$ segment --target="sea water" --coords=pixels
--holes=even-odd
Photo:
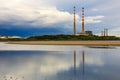
[[[97,48],[85,46],[67,46],[43,45],[18,45],[10,44],[0,43],[0,80],[120,80],[120,62],[119,64],[120,58],[120,47],[114,46],[116,47],[111,48],[97,47]]]

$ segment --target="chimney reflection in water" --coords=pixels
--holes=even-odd
[[[82,73],[84,76],[84,59],[85,61],[84,56],[84,49],[82,52]]]
[[[85,56],[84,50],[82,50],[82,73],[84,76],[84,68]],[[76,76],[76,50],[74,50],[74,73]]]
[[[76,50],[74,50],[74,73],[76,76]]]

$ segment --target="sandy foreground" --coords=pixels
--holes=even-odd
[[[8,42],[8,44],[21,44],[34,45],[79,45],[92,46],[120,46],[120,41],[10,41],[12,42]]]

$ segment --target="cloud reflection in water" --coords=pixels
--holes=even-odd
[[[65,51],[0,51],[0,79],[3,80],[4,76],[8,76],[5,78],[9,79],[11,75],[12,77],[12,79],[10,80],[14,80],[17,78],[18,78],[17,80],[78,80],[82,79],[91,80],[109,80],[114,80],[112,79],[119,80],[120,78],[119,76],[120,72],[120,64],[116,63],[120,60],[120,55],[118,54],[113,54],[116,49],[114,50],[106,50],[88,49],[90,50]],[[74,69],[76,69],[76,75],[74,75]],[[82,60],[84,60],[84,64],[83,62]],[[117,51],[119,51],[118,49]],[[84,51],[84,55],[83,54]],[[116,51],[115,53],[117,53]],[[82,57],[84,56],[84,58]],[[84,75],[83,73],[84,71]]]

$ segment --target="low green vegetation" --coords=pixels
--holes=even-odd
[[[79,35],[81,36],[67,35],[45,35],[41,36],[32,36],[25,39],[21,38],[22,39],[17,38],[11,39],[7,38],[9,39],[0,39],[0,41],[73,41],[86,40],[120,40],[120,37],[110,36],[99,36],[93,35],[87,36]]]
[[[59,41],[67,40],[71,41],[84,40],[120,40],[120,38],[119,37],[111,36],[97,36],[93,35],[87,36],[79,35],[81,36],[67,35],[45,35],[43,36],[33,36],[26,39],[26,40],[35,41],[40,41],[38,40],[43,41],[43,40],[46,41],[52,40]]]

